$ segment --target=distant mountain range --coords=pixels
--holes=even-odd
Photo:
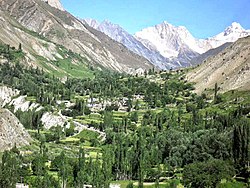
[[[132,51],[147,58],[150,62],[161,69],[165,69],[183,67],[189,66],[193,65],[194,60],[193,59],[198,57],[209,50],[216,48],[226,43],[230,42],[234,42],[238,39],[250,35],[250,30],[246,30],[238,23],[234,22],[222,32],[215,36],[210,38],[204,39],[198,39],[192,36],[192,35],[185,27],[181,26],[174,26],[170,24],[165,21],[164,22],[153,27],[146,28],[141,31],[137,32],[134,36],[130,34],[118,25],[110,22],[106,20],[99,24],[96,20],[90,19],[84,19],[83,21],[92,27],[104,33],[113,39],[123,44]],[[210,55],[207,52],[206,55]]]
[[[79,67],[83,66],[81,62],[76,59],[68,58],[72,51],[75,57],[79,54],[85,67],[94,67],[98,69],[109,69],[120,72],[133,73],[141,73],[152,68],[153,65],[159,69],[174,69],[198,64],[208,57],[223,50],[227,45],[220,46],[229,42],[234,42],[238,39],[250,35],[250,30],[243,29],[240,24],[234,22],[221,33],[213,37],[206,39],[196,39],[184,26],[174,26],[166,22],[166,21],[153,27],[146,28],[132,35],[116,24],[106,21],[99,23],[95,20],[91,19],[82,20],[73,16],[64,9],[59,0],[0,0],[0,42],[12,46],[17,47],[21,43],[26,56],[26,64],[42,67],[49,72],[55,72],[71,76],[71,70],[65,66],[60,67],[58,63],[66,59]],[[78,69],[72,71],[78,71]]]
[[[174,66],[175,65],[171,65],[171,61],[163,56],[156,50],[150,49],[146,47],[143,43],[138,40],[132,35],[130,34],[117,24],[114,24],[106,20],[101,23],[99,23],[95,20],[91,19],[84,19],[83,22],[86,23],[90,26],[104,33],[114,40],[122,44],[135,53],[140,55],[146,58],[156,66],[160,68],[161,69],[170,68]]]

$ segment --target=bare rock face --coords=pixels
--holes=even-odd
[[[10,112],[9,110],[5,109],[0,109],[0,151],[2,151],[10,149],[14,146],[16,145],[18,147],[26,145],[28,145],[32,140],[30,136],[18,119],[17,119],[15,115]]]
[[[47,3],[51,6],[63,11],[64,11],[64,9],[61,3],[60,4],[60,0],[41,0]]]
[[[45,129],[49,129],[54,126],[58,126],[63,127],[66,122],[66,124],[67,126],[65,127],[69,128],[69,124],[67,123],[67,119],[65,117],[58,115],[52,114],[51,112],[48,112],[44,113],[41,119],[41,120],[43,124]]]
[[[4,107],[7,104],[11,102],[13,96],[15,96],[19,94],[19,91],[15,89],[9,88],[11,87],[4,86],[0,86],[0,107]]]

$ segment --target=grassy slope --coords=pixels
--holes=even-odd
[[[46,59],[40,56],[33,54],[36,58],[38,60],[38,64],[50,73],[57,77],[62,78],[66,76],[68,77],[83,78],[93,78],[94,76],[94,71],[89,68],[87,60],[79,55],[68,50],[64,47],[62,46],[58,46],[57,49],[58,53],[63,57],[63,59],[57,58],[57,60],[55,61],[49,61]]]
[[[48,43],[52,43],[56,45],[57,52],[63,57],[63,59],[57,58],[56,59],[58,60],[54,61],[50,61],[41,56],[37,54],[31,54],[37,59],[36,63],[42,68],[51,74],[52,74],[57,77],[62,78],[66,76],[68,77],[85,78],[93,78],[94,76],[94,71],[90,70],[89,61],[85,58],[80,55],[69,50],[65,47],[61,45],[54,43],[45,37],[20,25],[17,23],[12,23],[13,26],[21,30],[27,34],[40,40],[44,41],[44,47],[48,49]]]

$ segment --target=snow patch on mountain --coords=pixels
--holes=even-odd
[[[65,10],[62,5],[60,1],[61,0],[41,0],[44,2],[48,3],[49,5],[62,11],[66,11]]]
[[[97,20],[89,18],[84,19],[82,21],[86,23],[90,26],[96,29],[97,29],[100,24]]]

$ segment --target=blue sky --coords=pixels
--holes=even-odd
[[[144,28],[158,24],[165,21],[177,26],[185,26],[196,38],[206,38],[212,36],[221,32],[234,21],[238,22],[246,29],[250,29],[250,0],[60,0],[66,10],[78,17],[83,18],[92,18],[98,20],[99,22],[106,19],[121,26],[132,34]]]

